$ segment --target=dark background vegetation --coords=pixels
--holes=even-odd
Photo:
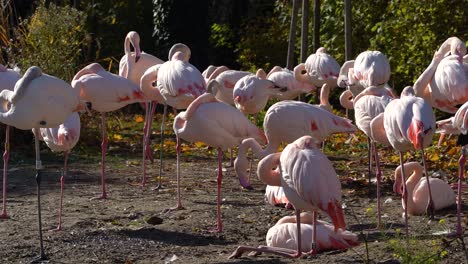
[[[117,73],[119,60],[123,55],[123,42],[128,31],[135,30],[141,35],[141,49],[166,61],[169,48],[176,42],[186,43],[192,50],[191,63],[202,71],[209,65],[226,65],[230,68],[253,71],[261,67],[268,71],[275,65],[285,66],[292,6],[291,0],[118,0],[41,0],[3,0],[0,4],[0,63],[19,67],[23,72],[32,65],[37,65],[47,73],[69,81],[78,70],[92,62],[98,62],[111,71]],[[386,54],[392,67],[391,84],[398,92],[407,85],[411,85],[430,62],[434,52],[444,40],[451,36],[456,36],[466,41],[468,33],[468,0],[445,0],[420,2],[408,0],[377,0],[373,1],[352,1],[352,59],[364,50],[379,50]],[[316,1],[320,3],[320,37],[318,41],[341,65],[345,60],[344,19],[344,1],[325,0],[319,1],[308,0],[310,8],[308,54],[312,53],[319,47],[313,47],[313,15]],[[300,9],[296,36],[295,65],[299,62],[301,15]],[[334,93],[335,98],[340,94]]]

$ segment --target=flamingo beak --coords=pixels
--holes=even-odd
[[[408,129],[407,134],[415,149],[420,149],[423,145],[423,140],[424,136],[420,136],[424,134],[424,127],[422,122],[418,120],[413,119]]]
[[[141,56],[135,56],[135,63],[137,63],[139,61],[140,57]]]

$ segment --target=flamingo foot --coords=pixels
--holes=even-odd
[[[0,219],[10,219],[10,218],[9,214],[8,216],[5,210],[1,215],[0,213]]]
[[[157,186],[156,186],[150,190],[154,191],[156,190],[160,190],[164,187],[161,186],[163,185],[158,183]]]
[[[58,228],[56,228],[51,231],[62,231],[63,229],[62,230],[62,225],[60,224],[56,227]]]
[[[222,231],[222,227],[217,227],[215,228],[210,228],[206,230],[208,233],[221,233]]]
[[[164,213],[167,213],[178,210],[185,210],[185,208],[181,205],[180,204],[174,207],[168,208],[164,210]]]
[[[145,176],[140,184],[141,187],[145,187],[147,183],[146,177]]]
[[[91,198],[91,200],[102,200],[107,199],[107,195],[108,194],[105,193],[101,194],[101,195],[97,197]]]

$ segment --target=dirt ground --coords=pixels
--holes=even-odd
[[[166,154],[164,165],[163,189],[155,190],[159,168],[159,159],[149,166],[150,181],[146,187],[136,186],[142,176],[140,152],[118,147],[111,143],[107,163],[107,178],[108,200],[90,199],[100,194],[100,154],[98,145],[94,152],[88,153],[78,150],[71,154],[65,188],[63,219],[63,231],[49,231],[57,226],[58,205],[60,193],[59,177],[62,166],[62,155],[52,154],[43,145],[42,158],[45,168],[42,183],[42,207],[45,251],[49,259],[48,263],[366,263],[403,263],[405,241],[400,198],[391,192],[392,184],[387,177],[383,189],[383,208],[385,228],[375,231],[375,192],[368,193],[369,188],[365,178],[367,167],[365,152],[347,155],[328,153],[342,181],[343,200],[348,228],[359,235],[361,244],[355,248],[343,251],[330,251],[297,260],[293,260],[271,255],[250,256],[246,255],[238,259],[227,258],[239,245],[264,245],[267,231],[280,217],[294,213],[290,210],[265,204],[264,197],[265,186],[254,176],[252,180],[255,191],[242,190],[232,168],[226,167],[228,163],[226,158],[222,194],[222,217],[225,230],[219,234],[206,232],[216,224],[216,152],[211,150],[184,155],[181,163],[183,191],[182,195],[184,210],[165,212],[166,208],[176,205],[176,163],[174,154]],[[28,263],[38,255],[39,249],[37,218],[35,174],[32,156],[25,158],[13,150],[9,171],[7,208],[11,219],[0,221],[0,263]],[[455,229],[456,210],[454,206],[436,213],[436,220],[430,222],[426,216],[411,217],[409,221],[411,234],[409,256],[419,263],[467,263],[466,251],[461,240],[433,234]],[[396,165],[383,164],[384,175],[392,175]],[[467,243],[466,217],[464,223],[464,243]],[[468,198],[465,193],[463,211],[467,211]]]

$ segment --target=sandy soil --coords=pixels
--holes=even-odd
[[[266,232],[280,217],[293,214],[291,210],[266,204],[263,195],[265,185],[252,177],[254,191],[243,190],[239,185],[232,167],[224,170],[222,213],[224,231],[219,234],[206,231],[215,226],[216,206],[216,154],[211,151],[196,152],[184,156],[181,164],[184,210],[165,212],[166,208],[176,205],[175,156],[169,153],[164,163],[163,189],[156,190],[159,161],[149,165],[150,181],[146,187],[136,186],[141,178],[140,152],[113,146],[108,153],[107,174],[108,200],[92,200],[100,194],[100,149],[86,153],[79,150],[72,153],[65,188],[63,220],[63,231],[49,231],[57,226],[58,207],[60,192],[59,178],[62,164],[62,156],[50,153],[47,149],[42,149],[45,168],[42,183],[42,206],[45,250],[50,263],[366,263],[402,263],[404,240],[400,198],[391,192],[392,183],[388,179],[384,182],[383,195],[383,205],[385,228],[375,231],[375,191],[369,194],[365,176],[367,169],[364,153],[345,156],[328,153],[343,183],[343,199],[348,229],[360,235],[361,244],[353,249],[342,251],[328,251],[305,259],[293,260],[271,255],[250,256],[246,255],[238,259],[227,258],[239,245],[264,245]],[[38,255],[39,247],[33,158],[13,154],[9,172],[7,209],[11,219],[0,221],[0,263],[28,263]],[[410,217],[411,246],[410,255],[422,263],[467,263],[461,240],[431,234],[455,228],[456,208],[454,206],[437,213],[436,220],[430,222],[426,216]],[[384,166],[384,175],[391,175],[396,166]],[[468,198],[465,194],[463,211],[467,211]],[[463,238],[467,243],[466,230]],[[465,231],[467,222],[465,217],[464,224]]]

